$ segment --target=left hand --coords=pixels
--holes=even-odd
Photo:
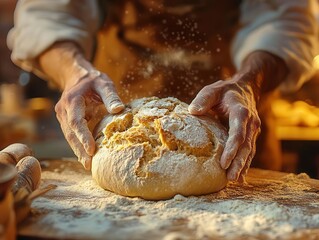
[[[221,80],[205,87],[199,92],[189,107],[190,114],[200,115],[205,113],[212,109],[218,112],[223,116],[229,119],[229,135],[220,162],[222,168],[227,169],[227,178],[230,180],[238,180],[239,178],[243,179],[247,172],[256,151],[256,141],[257,137],[260,132],[260,127],[261,123],[256,108],[256,100],[255,100],[252,88],[246,84],[240,84],[246,82],[245,79],[251,77],[248,75],[236,75],[233,79],[225,81]]]
[[[286,76],[288,72],[287,67],[283,60],[276,56],[267,52],[261,51],[257,51],[252,53],[245,59],[239,72],[229,80],[221,80],[205,87],[200,91],[192,102],[189,107],[189,113],[196,115],[200,115],[204,114],[210,110],[220,113],[224,117],[228,118],[229,130],[229,134],[220,162],[222,168],[227,169],[227,178],[230,180],[237,180],[244,181],[245,174],[246,175],[256,151],[256,141],[261,129],[261,122],[257,110],[257,104],[262,93],[266,93],[276,88]]]

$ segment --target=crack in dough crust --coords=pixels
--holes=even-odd
[[[188,113],[188,105],[175,98],[166,98],[160,99],[155,97],[133,100],[122,113],[114,115],[107,115],[99,124],[94,133],[98,149],[92,160],[92,176],[102,188],[124,196],[139,197],[151,200],[169,199],[177,194],[186,196],[207,194],[218,191],[225,187],[227,183],[225,170],[221,169],[219,162],[227,136],[227,131],[214,116],[194,116]]]

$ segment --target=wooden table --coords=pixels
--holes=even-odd
[[[92,232],[85,231],[74,224],[74,231],[70,232],[61,230],[57,231],[53,226],[49,226],[42,221],[45,217],[49,219],[60,214],[65,214],[66,209],[69,213],[67,216],[75,219],[84,215],[79,210],[79,206],[67,208],[63,210],[54,208],[46,209],[40,202],[35,201],[32,206],[33,210],[31,215],[24,223],[19,226],[19,239],[168,239],[196,239],[198,235],[197,228],[192,228],[188,224],[192,217],[191,214],[185,218],[174,218],[169,225],[156,227],[151,231],[131,232],[127,232],[128,236],[124,234],[128,225],[123,224],[130,219],[136,220],[136,224],[140,224],[139,218],[147,217],[142,209],[133,213],[129,211],[125,214],[119,210],[117,215],[116,209],[107,208],[105,216],[105,221],[112,217],[112,227],[107,230],[107,235],[98,231]],[[307,178],[304,174],[296,175],[258,169],[250,169],[247,178],[247,183],[243,185],[236,183],[229,183],[227,187],[220,192],[204,196],[198,197],[199,205],[204,202],[219,203],[224,201],[233,200],[243,201],[247,204],[257,201],[266,204],[275,204],[288,208],[297,208],[304,212],[305,216],[310,216],[314,214],[319,214],[319,181],[314,179]],[[70,186],[76,183],[82,179],[90,180],[90,174],[82,169],[79,163],[73,160],[48,160],[43,162],[43,178],[41,186],[42,187],[52,183],[57,183],[63,186]],[[319,221],[318,224],[310,227],[297,227],[283,238],[276,239],[319,239]],[[72,204],[72,194],[77,194],[69,192],[67,194],[57,190],[52,190],[43,196],[42,200],[53,200],[57,203],[67,197]],[[250,235],[231,235],[230,239],[270,239],[263,233],[257,233]],[[124,197],[120,197],[117,201],[122,201],[124,205],[128,205],[128,209],[134,209],[134,204],[143,201]],[[97,206],[113,195],[105,190],[105,197],[96,202]],[[147,201],[147,207],[158,206],[159,203]],[[210,235],[202,239],[221,239],[218,236]],[[172,234],[182,234],[174,237]],[[58,180],[53,176],[60,176]],[[84,201],[91,201],[87,197]],[[191,200],[196,201],[195,196]],[[83,185],[83,189],[88,187]],[[163,206],[166,206],[163,200]],[[229,239],[224,236],[223,239]],[[98,209],[93,208],[94,211]]]

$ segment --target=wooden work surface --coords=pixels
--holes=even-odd
[[[72,232],[60,230],[62,229],[57,230],[54,226],[43,221],[45,217],[49,219],[54,217],[62,213],[61,207],[47,209],[42,203],[44,200],[54,200],[57,204],[67,197],[72,204],[72,196],[76,198],[76,193],[69,192],[66,194],[57,189],[54,189],[42,196],[42,202],[35,200],[32,205],[32,214],[19,227],[19,239],[168,239],[195,239],[199,236],[194,233],[198,230],[189,226],[188,221],[192,218],[191,213],[188,219],[178,217],[168,225],[152,229],[152,231],[130,232],[124,230],[128,226],[123,223],[129,219],[137,219],[146,215],[135,211],[134,216],[130,215],[130,211],[125,215],[116,214],[116,210],[112,210],[113,215],[105,214],[105,221],[112,217],[112,226],[104,234],[100,231],[92,231],[81,229],[75,225]],[[285,207],[292,207],[300,209],[308,216],[319,214],[319,181],[314,179],[309,179],[304,174],[300,175],[295,175],[278,172],[255,169],[251,169],[247,177],[247,184],[229,183],[227,187],[218,193],[212,194],[206,196],[198,197],[199,201],[204,199],[206,203],[210,202],[214,203],[228,200],[230,199],[235,200],[246,201],[248,204],[257,201],[267,204],[271,204],[275,203]],[[90,179],[89,173],[83,170],[79,163],[73,160],[45,160],[43,166],[42,183],[40,187],[44,187],[51,183],[64,186],[76,184],[78,180],[74,180],[74,175],[79,179]],[[301,226],[300,229],[295,229],[285,236],[285,238],[280,237],[275,239],[319,239],[319,222],[318,225],[307,227]],[[73,207],[65,208],[62,212],[68,211],[67,217],[71,219],[81,217],[80,208],[75,202]],[[253,233],[255,234],[234,236],[234,233],[229,239],[270,239],[263,233]],[[130,203],[129,208],[134,208],[134,201],[129,198],[121,197],[120,199],[124,205]],[[105,191],[105,198],[101,198],[95,203],[98,205],[113,194]],[[212,235],[201,238],[204,239],[221,239],[217,236]],[[169,235],[169,233],[181,233],[184,235]],[[153,202],[149,201],[147,207],[152,207]],[[85,198],[82,202],[90,201],[90,198]],[[61,179],[54,179],[54,176],[61,176]],[[106,212],[110,211],[110,208],[104,208]],[[133,220],[130,226],[135,225]],[[88,187],[83,185],[83,189]],[[144,200],[138,200],[139,203]],[[227,236],[222,239],[228,239]],[[96,211],[95,207],[92,211]]]

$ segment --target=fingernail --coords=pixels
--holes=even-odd
[[[87,158],[81,158],[80,161],[83,166],[86,170],[90,170],[91,166],[91,159]]]
[[[222,156],[224,155],[222,155],[220,163],[221,167],[226,170],[227,169],[230,167],[231,163],[231,161],[228,161],[224,159],[226,158]]]
[[[190,104],[188,108],[189,112],[193,113],[196,112],[201,112],[203,108],[199,105],[195,104]]]
[[[93,156],[93,155],[95,151],[95,143],[89,144],[91,143],[84,143],[84,147],[86,152],[89,156]]]
[[[86,170],[90,170],[91,168],[91,159],[85,159],[84,166],[84,167]]]
[[[117,113],[123,110],[125,106],[124,105],[123,103],[119,102],[115,102],[110,105],[110,110],[111,108],[112,113]]]
[[[227,177],[228,180],[231,181],[236,181],[237,180],[235,176],[233,175],[228,174]]]

